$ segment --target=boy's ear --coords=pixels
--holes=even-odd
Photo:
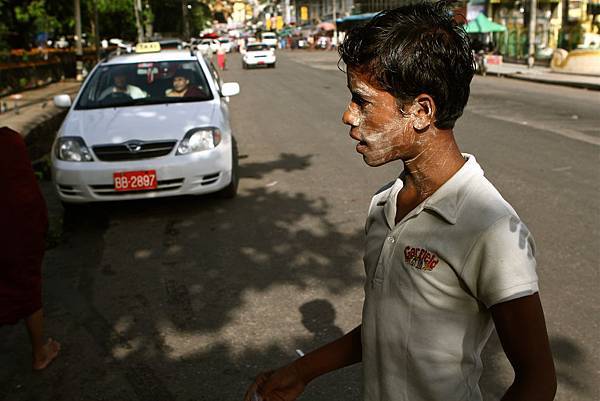
[[[432,125],[434,121],[435,111],[435,103],[432,97],[426,94],[421,94],[416,97],[413,105],[414,109],[414,113],[413,128],[417,131],[424,131]]]

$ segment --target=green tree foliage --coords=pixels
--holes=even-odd
[[[211,24],[212,20],[212,14],[207,4],[199,2],[193,6],[192,10],[191,25],[190,23],[191,28],[192,36],[197,36],[200,31],[201,31]]]
[[[61,18],[65,15],[72,16],[73,14],[72,8],[73,2],[50,0],[2,0],[0,3],[0,18],[1,22],[0,33],[0,41],[5,47],[18,48],[29,48],[36,45],[35,41],[37,34],[44,32],[52,33],[57,32],[68,31],[68,27],[73,25],[73,18]],[[52,8],[52,12],[48,11]]]
[[[0,45],[4,48],[30,48],[36,46],[35,40],[39,33],[46,33],[49,38],[57,39],[61,36],[72,38],[75,32],[74,2],[70,0],[0,0]],[[117,37],[125,39],[133,39],[135,35],[135,21],[133,11],[133,0],[80,0],[83,33],[91,37],[94,20],[94,1],[97,7],[101,38]]]
[[[89,19],[93,22],[93,1],[97,2],[100,35],[101,38],[119,38],[133,41],[136,36],[136,30],[133,0],[86,0],[86,11]]]
[[[28,49],[37,46],[36,39],[44,33],[51,39],[55,40],[62,36],[72,40],[75,28],[74,5],[73,0],[0,0],[0,49],[17,48]],[[134,10],[134,0],[80,0],[83,33],[91,40],[94,32],[94,4],[98,13],[99,39],[119,38],[131,41],[136,40],[136,28]],[[142,17],[146,30],[170,36],[180,36],[183,30],[182,0],[147,0],[142,0]],[[195,36],[213,20],[206,2],[195,0],[183,0],[187,4],[191,4],[191,9],[186,13],[190,26],[192,36]]]
[[[155,16],[154,24],[154,32],[160,33],[164,36],[180,36],[183,31],[183,16],[181,0],[173,0],[169,1],[159,0],[148,0],[148,3]],[[206,2],[202,2],[197,0],[182,0],[187,4],[191,5],[190,11],[186,14],[190,24],[190,32],[192,36],[198,36],[199,32],[212,22],[212,18],[210,10]]]

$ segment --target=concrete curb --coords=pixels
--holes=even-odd
[[[557,81],[548,79],[533,77],[521,74],[507,74],[506,76],[513,79],[525,80],[528,81],[541,83],[555,85],[572,87],[598,91],[600,88],[600,84],[597,84],[588,82],[566,81]]]
[[[532,74],[511,73],[488,71],[486,75],[491,75],[499,77],[503,77],[520,80],[539,83],[561,86],[571,87],[575,88],[592,90],[596,91],[600,91],[600,84],[593,83],[589,82],[565,81],[561,81],[532,76]]]

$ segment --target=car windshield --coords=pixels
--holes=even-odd
[[[159,62],[151,62],[109,65],[100,66],[94,73],[86,85],[75,107],[77,109],[91,109],[113,107],[122,107],[140,105],[212,100],[213,96],[206,78],[202,71],[200,64],[196,61],[163,61]]]
[[[229,39],[219,39],[219,42],[222,43],[228,43],[230,42]]]
[[[254,45],[248,46],[247,51],[263,51],[268,50],[270,49],[268,45],[264,45],[260,44],[262,45]]]

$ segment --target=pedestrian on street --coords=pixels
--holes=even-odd
[[[24,142],[20,134],[4,126],[0,131],[0,186],[2,193],[0,202],[0,325],[15,324],[24,319],[30,338],[33,357],[32,366],[34,370],[41,370],[47,367],[57,356],[60,350],[60,344],[52,339],[45,340],[43,326],[41,271],[42,262],[45,249],[45,239],[48,223],[46,206],[31,165]]]
[[[225,70],[226,66],[226,53],[225,49],[221,46],[220,46],[217,51],[217,62],[221,70]]]
[[[285,366],[259,375],[246,393],[245,400],[294,401],[312,380],[328,372],[362,361],[363,373],[363,400],[368,401],[479,401],[483,398],[478,383],[482,372],[481,351],[495,326],[506,355],[514,369],[515,379],[502,400],[552,401],[556,390],[556,377],[538,290],[534,241],[525,224],[489,181],[473,155],[461,153],[455,140],[453,129],[467,102],[474,70],[473,56],[464,29],[455,22],[445,2],[410,5],[379,13],[369,23],[350,32],[338,50],[347,69],[347,81],[352,97],[342,117],[366,164],[375,167],[400,159],[404,167],[398,178],[382,187],[372,198],[365,227],[366,237],[364,258],[366,277],[362,324],[340,338],[313,351]]]

